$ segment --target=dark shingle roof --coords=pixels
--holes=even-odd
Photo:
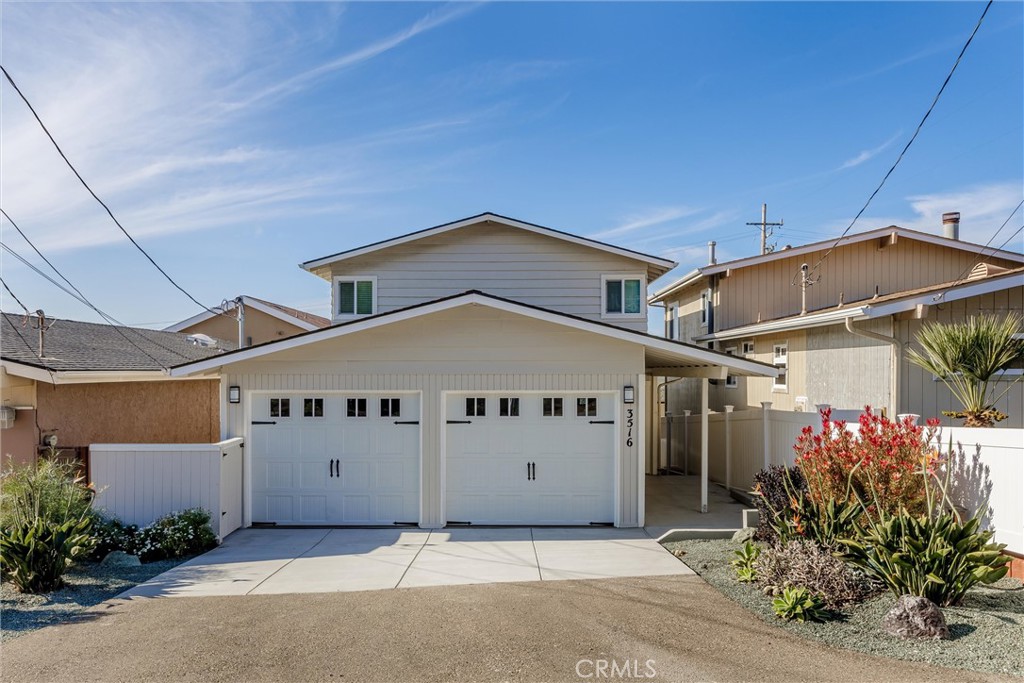
[[[38,332],[30,320],[26,325],[24,315],[4,313],[0,315],[0,355],[7,360],[57,371],[134,371],[159,370],[170,366],[207,358],[224,352],[226,346],[220,341],[217,348],[199,346],[190,342],[185,334],[67,320],[55,319],[45,333],[43,359],[38,356]]]

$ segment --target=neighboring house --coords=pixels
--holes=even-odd
[[[647,334],[646,285],[676,266],[668,260],[493,214],[484,214],[303,263],[301,267],[330,283],[333,326],[173,367],[172,376],[221,380],[225,426],[221,438],[245,437],[244,524],[415,525],[432,528],[453,524],[643,524],[645,463],[649,433],[647,413],[654,387],[652,376],[718,377],[775,374],[772,366]]]
[[[212,338],[231,342],[238,347],[254,345],[289,337],[302,332],[323,328],[332,324],[329,319],[296,309],[253,297],[242,295],[230,301],[166,328],[165,331],[187,334],[204,334]]]
[[[940,417],[942,410],[959,410],[959,405],[941,382],[905,360],[905,353],[926,321],[960,321],[976,313],[1024,310],[1024,255],[957,240],[959,214],[951,214],[948,236],[939,236],[892,226],[845,237],[825,259],[834,239],[723,263],[711,262],[656,292],[648,303],[665,307],[665,336],[776,365],[780,371],[775,379],[730,377],[713,387],[710,402],[714,410],[756,408],[769,401],[775,409],[813,411],[819,403],[842,409],[861,409],[867,404],[893,414],[908,413]],[[695,383],[683,381],[669,385],[665,411],[678,415],[698,408]],[[998,406],[1011,417],[1000,426],[1021,427],[1024,419],[1023,383],[1016,383]],[[823,261],[803,294],[801,265],[811,265]],[[1004,371],[1008,380],[1018,378],[1020,368]]]
[[[104,442],[165,443],[211,442],[220,439],[219,383],[208,380],[182,380],[167,376],[166,367],[186,361],[205,359],[223,352],[223,348],[196,345],[187,335],[66,320],[48,320],[43,335],[20,314],[0,314],[0,339],[2,362],[0,373],[5,428],[0,433],[2,456],[10,455],[15,462],[32,462],[44,449],[45,438],[54,435],[60,449],[76,449],[81,456],[90,444]]]

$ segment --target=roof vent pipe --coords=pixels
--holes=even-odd
[[[708,253],[709,265],[717,265],[716,252],[716,241],[708,241]]]
[[[949,212],[943,214],[942,218],[943,228],[943,236],[949,239],[959,240],[960,214],[959,212]]]

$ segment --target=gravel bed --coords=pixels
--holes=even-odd
[[[144,564],[136,567],[112,567],[90,562],[73,565],[65,575],[65,587],[48,594],[23,594],[16,591],[10,582],[0,583],[0,641],[5,641],[43,627],[71,619],[78,613],[90,607],[103,602],[138,584],[143,582],[185,561],[190,558],[180,558]]]
[[[1019,676],[1024,676],[1024,590],[1020,580],[1005,578],[991,586],[976,587],[969,592],[961,606],[942,609],[952,632],[952,640],[898,640],[881,630],[881,619],[896,601],[889,592],[861,604],[849,606],[835,620],[824,623],[806,623],[786,622],[776,617],[772,610],[770,598],[759,589],[736,581],[733,569],[728,563],[741,545],[728,540],[694,540],[669,543],[664,545],[714,587],[764,620],[802,636],[822,641],[832,646],[856,650],[875,655],[927,663],[946,667]]]

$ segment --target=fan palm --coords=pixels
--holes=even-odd
[[[965,322],[944,324],[934,323],[924,325],[915,338],[922,351],[913,348],[908,351],[908,360],[942,380],[962,406],[963,411],[943,411],[944,415],[964,420],[964,427],[989,427],[1008,416],[993,407],[1009,390],[1012,383],[1001,393],[993,397],[994,389],[991,384],[1001,370],[1024,357],[1024,340],[1020,339],[1022,319],[1015,311],[1004,316],[988,315],[973,316]]]

